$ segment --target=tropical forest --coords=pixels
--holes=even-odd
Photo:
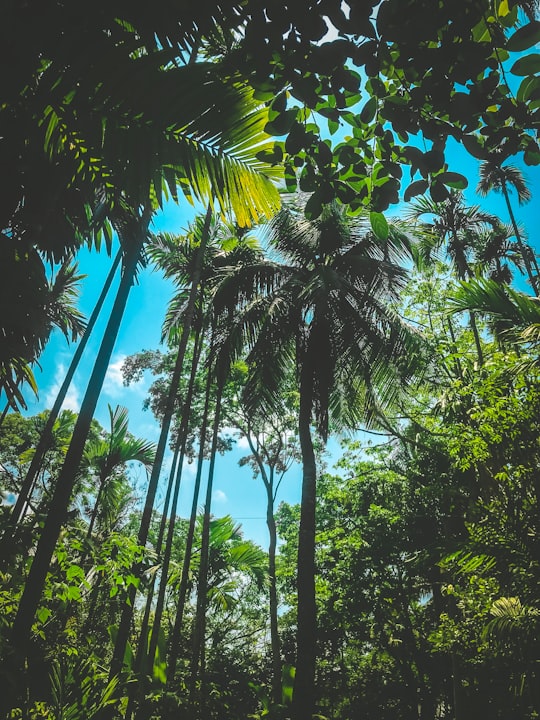
[[[538,720],[540,716],[540,279],[537,199],[540,193],[540,3],[536,0],[157,0],[149,4],[133,0],[3,0],[0,37],[0,720]]]

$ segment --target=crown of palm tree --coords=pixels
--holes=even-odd
[[[510,186],[516,191],[518,199],[520,205],[529,201],[532,196],[522,173],[517,167],[510,165],[503,166],[495,160],[489,160],[481,163],[480,168],[480,179],[477,186],[477,191],[480,195],[485,196],[492,190],[498,192],[502,192],[504,188]]]
[[[380,406],[391,401],[399,391],[396,370],[398,365],[405,375],[410,374],[419,350],[418,337],[403,323],[391,307],[407,277],[406,271],[397,263],[407,251],[408,239],[393,228],[385,244],[373,234],[363,219],[350,220],[337,205],[329,205],[318,220],[308,221],[296,210],[282,210],[270,223],[268,233],[270,246],[281,261],[262,260],[252,265],[231,268],[217,289],[214,302],[220,312],[227,308],[233,318],[222,352],[229,357],[238,354],[246,344],[250,369],[246,390],[247,405],[252,411],[261,403],[270,410],[291,368],[308,379],[313,389],[313,407],[319,431],[326,437],[330,416],[335,421],[354,426],[362,420],[373,421]]]
[[[117,467],[131,461],[137,461],[141,463],[149,470],[154,460],[155,448],[154,444],[148,441],[134,437],[128,432],[128,411],[125,407],[117,406],[114,410],[109,404],[108,409],[110,421],[110,432],[105,439],[100,438],[89,441],[85,447],[84,462],[87,467],[95,469],[100,477],[106,479],[113,471]]]

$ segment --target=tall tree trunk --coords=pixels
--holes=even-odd
[[[209,414],[212,383],[212,375],[208,372],[205,394],[204,406],[200,432],[198,460],[188,531],[186,541],[176,614],[173,629],[168,644],[167,682],[169,686],[173,683],[179,652],[180,638],[185,607],[188,584],[192,550],[196,523],[198,502],[204,457],[204,448]]]
[[[315,540],[316,518],[316,463],[310,428],[313,392],[311,375],[304,362],[301,373],[299,418],[299,435],[302,457],[303,471],[300,524],[299,529],[297,574],[297,654],[292,709],[292,720],[311,720],[315,709],[315,673],[317,624],[315,590]]]
[[[526,269],[534,294],[538,297],[539,293],[537,278],[534,275],[526,247],[522,239],[512,207],[508,191],[506,180],[503,178],[501,182],[501,188],[507,207],[518,246],[524,262]]]
[[[469,316],[470,326],[473,333],[477,354],[478,360],[479,365],[482,366],[484,361],[483,358],[483,354],[480,336],[477,326],[475,313],[471,312],[470,311]]]
[[[146,545],[155,499],[170,427],[176,404],[176,391],[178,387],[188,340],[193,322],[196,301],[206,246],[209,236],[212,213],[209,205],[206,215],[201,238],[194,267],[190,292],[184,317],[184,325],[179,345],[177,359],[171,380],[171,387],[173,391],[169,393],[164,413],[155,459],[150,478],[138,535],[138,544],[142,546]],[[126,647],[128,641],[136,594],[136,586],[131,586],[128,592],[126,601],[123,606],[111,667],[111,676],[117,674],[121,669]],[[139,575],[139,568],[134,568],[135,576]]]
[[[147,590],[144,613],[139,634],[138,644],[133,666],[134,673],[139,676],[137,682],[129,684],[127,688],[128,702],[124,718],[131,718],[134,712],[137,699],[144,698],[146,690],[145,676],[140,673],[145,669],[145,664],[148,654],[149,629],[156,578],[156,573],[153,573]],[[176,444],[168,480],[163,512],[155,548],[157,558],[160,558],[167,522],[168,514],[180,453],[181,442],[179,438]]]
[[[209,563],[210,517],[214,472],[220,421],[222,392],[224,383],[221,378],[218,383],[215,409],[207,487],[205,501],[201,540],[200,561],[197,588],[197,602],[193,630],[191,669],[191,673],[190,701],[196,696],[196,688],[197,678],[200,677],[201,685],[204,684],[206,616]],[[205,691],[201,691],[200,696],[202,704]],[[201,716],[201,706],[197,715]]]
[[[272,696],[274,703],[278,704],[282,703],[282,677],[281,646],[278,625],[278,607],[276,573],[276,562],[277,532],[274,514],[274,503],[275,499],[274,482],[275,464],[269,464],[269,473],[267,473],[266,468],[259,451],[252,440],[249,422],[245,433],[250,449],[255,459],[264,484],[267,496],[266,521],[269,534],[268,563],[269,587],[269,606],[272,664]]]
[[[188,388],[183,410],[181,426],[179,432],[181,440],[180,459],[175,485],[163,558],[159,591],[155,609],[149,652],[151,661],[153,660],[157,647],[165,599],[169,569],[172,553],[177,509],[181,480],[183,461],[185,454],[191,407],[195,388],[195,383],[202,347],[203,332],[198,332],[195,343],[191,372]]]
[[[102,341],[80,410],[63,466],[57,479],[49,513],[42,532],[19,605],[18,610],[12,629],[10,642],[13,653],[21,664],[27,652],[33,621],[43,590],[52,555],[63,524],[66,518],[68,507],[94,413],[115,343],[129,294],[140,258],[151,216],[151,211],[145,211],[142,219],[138,234],[126,251],[122,277]]]
[[[26,512],[45,454],[51,445],[53,426],[57,419],[82,356],[100,313],[122,257],[122,250],[120,247],[114,259],[100,294],[88,322],[83,335],[76,348],[71,362],[54,403],[51,409],[37,445],[17,499],[10,516],[9,525],[4,534],[0,548],[0,560],[5,561],[8,542],[12,547],[12,529],[19,522]]]
[[[103,493],[106,480],[106,478],[99,475],[99,487],[97,496],[93,508],[89,525],[87,532],[87,540],[90,540],[92,535],[94,526],[96,521],[99,510],[99,507]]]
[[[266,486],[267,492],[267,517],[266,521],[269,533],[268,565],[269,579],[269,602],[271,642],[273,675],[272,680],[272,693],[274,702],[278,704],[282,702],[282,677],[281,650],[278,626],[278,606],[276,576],[276,557],[277,537],[276,524],[274,514],[273,482],[271,482]]]

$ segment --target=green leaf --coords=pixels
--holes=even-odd
[[[370,214],[370,221],[371,227],[375,235],[381,240],[387,240],[389,233],[389,228],[388,223],[384,215],[378,212],[372,211]]]
[[[281,112],[272,120],[267,123],[264,130],[267,134],[277,136],[285,135],[291,128],[297,116],[297,108],[293,108]]]
[[[437,181],[441,182],[445,185],[459,190],[463,190],[468,187],[468,182],[467,178],[463,175],[459,173],[453,172],[443,172],[437,176]]]
[[[488,153],[484,149],[484,139],[476,135],[464,135],[462,138],[462,143],[467,151],[474,157],[478,159],[484,160],[488,159]]]
[[[320,190],[316,190],[311,196],[307,202],[305,208],[304,212],[306,219],[311,220],[315,219],[321,215],[323,202],[322,196],[322,192]]]
[[[51,610],[48,608],[43,607],[39,608],[36,614],[38,619],[40,623],[44,624],[48,619],[51,615]]]
[[[520,76],[533,75],[536,73],[540,72],[540,54],[534,53],[519,59],[513,65],[510,70],[512,74]]]
[[[529,166],[535,166],[540,164],[540,150],[529,150],[529,149],[525,151],[523,158],[525,163]]]
[[[413,197],[417,195],[422,194],[427,190],[428,186],[428,182],[425,180],[418,180],[409,185],[405,192],[404,197],[405,202],[407,202]]]
[[[368,100],[368,101],[364,106],[360,114],[360,119],[362,123],[367,124],[371,122],[375,116],[377,109],[377,98],[373,97]]]
[[[527,76],[522,80],[516,95],[516,99],[520,102],[527,102],[536,89],[540,89],[540,77],[532,76]]]
[[[339,128],[340,127],[339,122],[337,122],[331,119],[328,119],[328,126],[330,135],[334,135],[335,133]]]
[[[80,566],[75,565],[71,565],[68,569],[66,575],[68,580],[72,580],[77,578],[82,580],[84,577],[84,572]]]
[[[526,50],[540,42],[540,21],[533,21],[518,29],[509,39],[507,43],[507,50],[514,52],[518,52]]]
[[[433,201],[437,203],[445,201],[449,196],[449,192],[443,183],[436,180],[430,187],[430,194]]]

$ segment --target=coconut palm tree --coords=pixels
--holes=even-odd
[[[271,250],[284,261],[266,261],[230,272],[216,293],[215,303],[218,308],[236,308],[229,338],[229,351],[234,354],[247,340],[249,371],[245,399],[253,411],[275,407],[275,399],[291,368],[295,369],[300,395],[298,427],[303,469],[297,584],[298,594],[297,655],[293,710],[295,720],[311,720],[315,705],[315,669],[317,628],[315,590],[315,518],[317,471],[312,435],[312,425],[325,441],[331,423],[356,428],[361,422],[374,423],[382,407],[396,398],[401,388],[399,377],[410,378],[419,352],[418,338],[391,308],[389,302],[396,297],[408,274],[398,262],[406,252],[407,242],[403,235],[392,229],[386,241],[379,240],[369,229],[364,219],[350,219],[342,208],[332,204],[314,221],[305,220],[302,212],[294,208],[281,211],[270,224],[269,239]]]
[[[477,235],[498,224],[497,218],[481,210],[478,205],[466,206],[462,192],[451,191],[449,197],[440,203],[426,197],[419,198],[409,205],[406,217],[408,221],[421,222],[417,229],[431,234],[434,240],[433,247],[436,250],[443,246],[452,263],[457,277],[462,280],[473,277],[474,249],[478,243]],[[483,362],[482,347],[474,313],[470,313],[470,326],[474,337],[479,363]]]
[[[296,404],[297,394],[294,388],[294,380],[292,377],[290,391],[283,392],[278,410],[271,415],[267,414],[255,415],[247,412],[239,392],[237,401],[232,404],[228,403],[225,408],[227,420],[232,426],[237,428],[248,443],[250,453],[239,462],[243,465],[248,464],[252,469],[254,477],[260,477],[264,486],[266,497],[266,521],[269,539],[268,550],[268,590],[272,668],[272,696],[276,706],[282,702],[282,671],[281,644],[278,626],[278,599],[276,567],[277,533],[275,514],[275,505],[277,494],[285,475],[294,462],[299,462],[299,449],[295,433],[296,423]],[[242,363],[235,366],[241,388],[245,380],[246,366]]]
[[[502,158],[493,157],[492,159],[482,162],[480,166],[480,179],[477,186],[477,192],[484,197],[492,190],[502,193],[508,210],[517,245],[521,254],[531,286],[538,297],[539,292],[537,276],[533,272],[532,262],[535,258],[532,250],[524,241],[513,210],[510,198],[510,188],[515,190],[520,206],[531,199],[531,193],[520,170],[512,165],[502,165]]]

